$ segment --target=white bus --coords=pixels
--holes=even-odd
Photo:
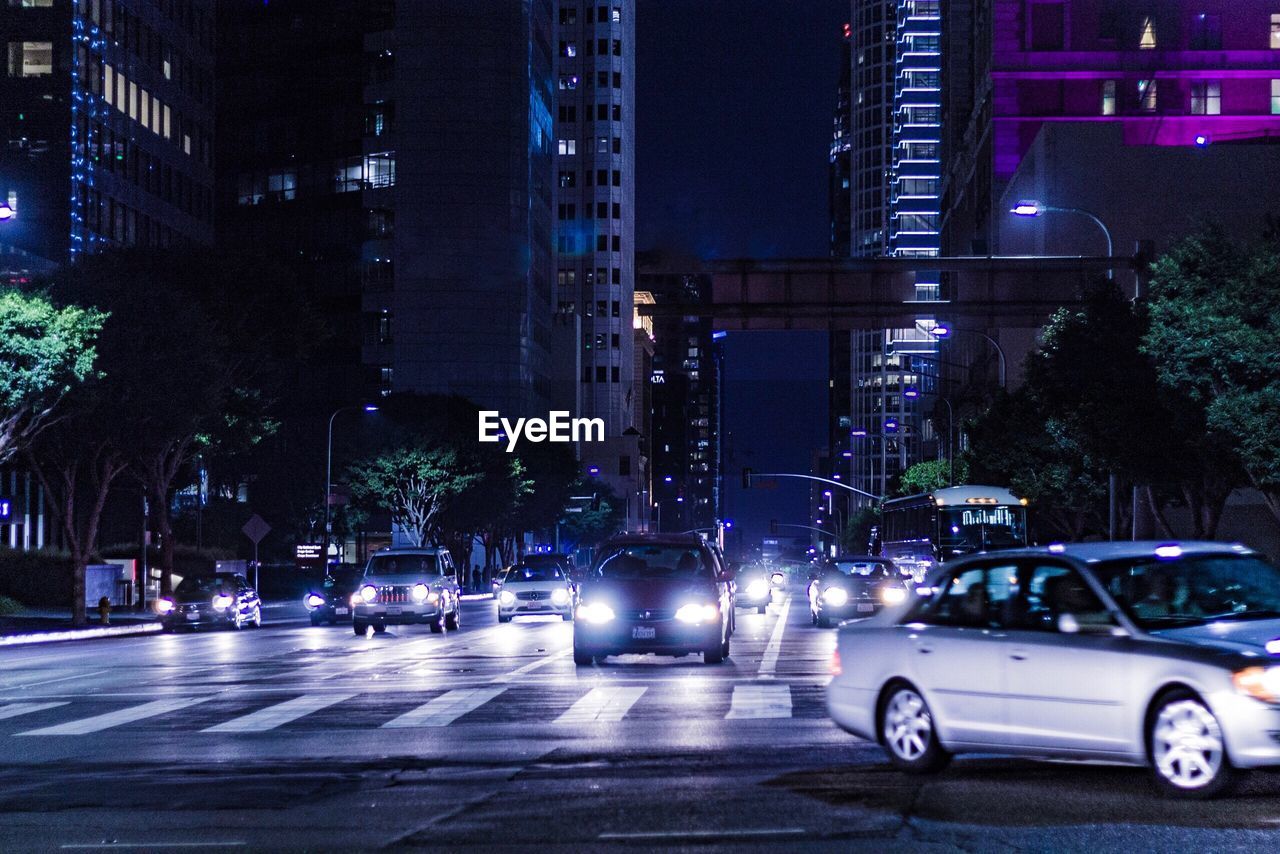
[[[1022,547],[1027,546],[1026,500],[1001,487],[966,485],[938,489],[928,493],[885,500],[879,533],[880,539],[879,554],[889,558],[918,580],[936,563],[973,552]]]

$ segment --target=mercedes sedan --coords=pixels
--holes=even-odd
[[[1226,791],[1245,769],[1280,765],[1280,571],[1243,546],[1214,543],[1135,543],[1054,546],[974,556],[944,565],[931,575],[921,596],[871,618],[846,623],[840,627],[827,703],[832,718],[845,730],[883,745],[891,762],[908,773],[939,771],[955,753],[974,752],[1101,760],[1148,766],[1158,790],[1181,797],[1209,797]]]

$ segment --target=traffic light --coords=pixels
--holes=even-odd
[[[742,473],[742,485],[744,489],[751,489],[752,468],[743,468]]]
[[[774,519],[770,519],[770,535],[777,535],[778,533],[779,525],[778,520]]]

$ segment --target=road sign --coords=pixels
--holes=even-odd
[[[317,570],[323,568],[326,562],[323,543],[300,543],[295,546],[295,560],[298,570]]]
[[[272,530],[271,526],[258,514],[254,514],[245,524],[242,528],[242,532],[256,545]]]

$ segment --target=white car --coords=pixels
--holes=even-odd
[[[514,616],[529,615],[558,615],[565,621],[572,621],[576,600],[576,590],[566,570],[563,557],[554,555],[532,555],[508,570],[496,595],[499,623],[510,622]]]
[[[942,565],[918,596],[869,618],[841,625],[828,693],[828,712],[842,729],[883,745],[892,763],[907,772],[939,771],[954,753],[976,752],[1103,760],[1148,766],[1159,790],[1172,795],[1206,798],[1225,791],[1244,769],[1280,764],[1280,571],[1244,547],[1217,543],[1132,543],[1055,546],[976,555]]]

